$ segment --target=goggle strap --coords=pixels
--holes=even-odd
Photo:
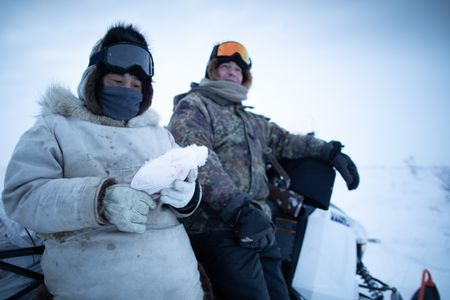
[[[88,66],[94,65],[98,63],[98,62],[102,60],[103,56],[104,56],[105,48],[97,52],[91,57],[89,61],[89,65]]]

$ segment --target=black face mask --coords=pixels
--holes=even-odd
[[[140,92],[130,88],[119,87],[105,86],[102,90],[100,94],[100,105],[102,109],[103,114],[113,119],[118,120],[127,121],[134,117],[138,114],[140,110],[140,106],[143,100],[143,94]]]

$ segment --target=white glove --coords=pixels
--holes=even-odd
[[[196,185],[195,181],[199,171],[195,168],[190,170],[187,176],[185,181],[180,180],[176,179],[171,187],[167,188],[161,190],[160,195],[160,201],[176,208],[180,208],[184,207],[189,203],[193,196],[195,191],[195,185]]]
[[[155,201],[147,193],[130,188],[127,184],[117,184],[106,188],[105,195],[103,200],[104,214],[107,220],[114,225],[121,231],[128,232],[143,233],[146,229],[147,217],[149,213],[150,209],[154,209],[156,205]]]

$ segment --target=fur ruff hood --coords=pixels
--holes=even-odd
[[[130,119],[128,122],[124,121],[115,120],[105,116],[94,114],[87,109],[84,102],[77,97],[68,89],[59,85],[55,84],[48,88],[39,103],[41,107],[41,111],[40,115],[43,116],[54,114],[60,115],[66,117],[72,117],[97,124],[109,126],[122,127],[134,127],[157,126],[159,123],[160,118],[158,113],[154,109],[150,108],[142,114]]]

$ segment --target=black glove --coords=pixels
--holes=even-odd
[[[270,246],[274,243],[275,239],[274,225],[269,219],[267,215],[260,209],[252,205],[246,205],[239,210],[235,223],[235,233],[241,246],[259,251],[264,249]]]
[[[234,231],[239,243],[243,247],[253,249],[257,251],[260,251],[273,244],[275,240],[274,226],[267,215],[259,208],[252,204],[250,202],[247,197],[240,196],[232,200],[222,211],[220,215],[224,221],[234,226]]]
[[[329,162],[340,174],[346,183],[349,190],[353,190],[357,188],[359,184],[359,174],[356,166],[349,156],[341,152],[342,147],[343,147],[341,143],[336,141],[331,141],[325,145],[321,153],[321,158]]]

